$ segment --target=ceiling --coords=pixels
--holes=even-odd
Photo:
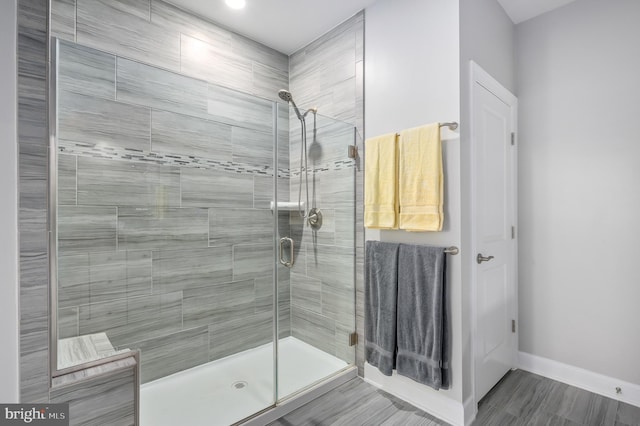
[[[499,2],[515,24],[522,22],[565,5],[576,0],[497,0]]]
[[[244,10],[233,10],[226,6],[224,0],[168,0],[173,3],[245,36],[262,43],[288,55],[298,50],[363,9],[373,4],[378,0],[249,0]],[[576,0],[497,0],[516,24]]]
[[[168,0],[171,2],[236,32],[251,38],[288,55],[307,45],[311,42],[346,20],[361,10],[373,4],[375,0],[246,0],[247,6],[241,10],[233,10],[227,7],[224,0]]]

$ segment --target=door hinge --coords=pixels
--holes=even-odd
[[[515,145],[515,132],[511,132],[511,145]]]
[[[352,332],[349,336],[349,347],[356,346],[358,342],[358,337],[357,332]]]
[[[512,226],[511,229],[511,238],[514,239],[516,238],[516,233],[515,226]]]
[[[516,333],[516,320],[514,319],[512,319],[512,333]]]
[[[348,148],[348,158],[352,159],[356,159],[358,156],[358,149],[356,145],[349,145]]]

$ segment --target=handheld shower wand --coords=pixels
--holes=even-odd
[[[278,96],[283,100],[291,104],[297,117],[301,123],[301,140],[300,173],[298,205],[298,210],[300,217],[307,219],[308,224],[315,229],[320,228],[322,221],[322,217],[320,211],[315,207],[306,213],[302,210],[301,205],[302,179],[302,175],[303,169],[305,175],[306,197],[306,206],[309,207],[309,194],[308,171],[307,154],[306,117],[311,111],[314,115],[314,139],[315,137],[315,117],[317,113],[317,108],[312,108],[301,114],[290,92],[283,89],[278,92]]]

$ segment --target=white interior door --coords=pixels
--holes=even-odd
[[[516,170],[516,153],[512,138],[515,131],[516,109],[516,98],[478,67],[472,80],[472,150],[475,225],[473,242],[476,250],[473,254],[476,302],[475,373],[475,397],[478,402],[515,364],[517,341],[515,332],[516,306],[516,246],[515,242]]]

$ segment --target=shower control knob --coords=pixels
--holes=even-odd
[[[322,225],[322,214],[319,209],[315,208],[312,208],[309,212],[307,216],[307,221],[310,227],[314,230],[318,230]]]

